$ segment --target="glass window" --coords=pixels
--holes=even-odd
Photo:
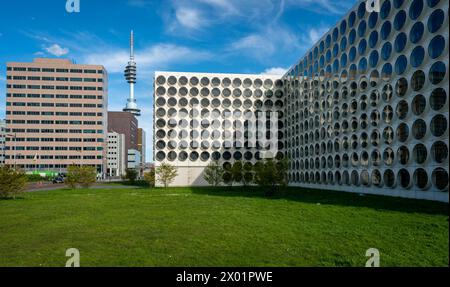
[[[407,58],[403,55],[402,55],[398,57],[395,64],[395,69],[397,74],[399,75],[403,74],[406,69],[407,65]]]
[[[356,32],[353,28],[349,34],[349,41],[350,45],[354,44],[356,39]]]
[[[367,43],[365,39],[362,39],[359,44],[358,47],[358,51],[360,55],[363,55],[365,53],[367,45]]]
[[[391,5],[390,0],[385,0],[381,7],[380,16],[382,19],[386,19],[389,15],[391,10]]]
[[[447,97],[446,92],[443,88],[438,88],[434,90],[433,89],[430,99],[430,105],[433,110],[437,111],[441,109],[445,106]]]
[[[373,68],[377,66],[379,58],[379,55],[377,51],[375,50],[373,50],[370,55],[369,59],[369,63],[372,68],[373,66]]]
[[[342,67],[346,67],[347,65],[347,57],[346,53],[343,53],[341,56],[341,65]]]
[[[361,57],[358,67],[358,72],[361,74],[365,73],[367,69],[367,60],[364,56],[362,59]]]
[[[358,28],[358,36],[360,37],[364,37],[364,36],[366,32],[366,21],[364,20],[362,20],[359,25]]]
[[[422,12],[423,8],[423,0],[414,0],[411,5],[409,11],[409,16],[412,20],[416,20],[419,17]]]
[[[382,48],[381,55],[382,59],[386,61],[389,59],[392,52],[392,46],[390,42],[386,42],[383,46]]]
[[[372,48],[374,48],[376,45],[378,41],[378,32],[376,31],[372,31],[369,37],[369,46]]]
[[[366,4],[364,0],[359,6],[358,9],[358,17],[361,19],[365,16],[366,12]]]
[[[411,85],[414,91],[418,91],[422,89],[425,83],[425,74],[423,71],[419,70],[415,72],[414,73],[411,79]]]
[[[343,36],[345,34],[347,26],[347,24],[345,20],[343,20],[340,25],[340,32]]]
[[[405,23],[406,19],[406,13],[404,10],[400,10],[395,17],[394,22],[394,28],[398,31],[400,31],[403,27]]]
[[[355,60],[356,56],[356,48],[354,47],[352,47],[349,52],[349,59],[352,63]]]
[[[376,25],[378,20],[378,13],[376,12],[372,12],[369,17],[369,18],[368,22],[369,28],[373,29]]]
[[[428,20],[428,29],[430,33],[433,33],[439,30],[441,27],[443,23],[444,19],[445,16],[443,11],[440,9],[436,10],[430,15],[430,16]]]
[[[380,31],[382,40],[386,40],[389,36],[391,32],[392,26],[390,22],[388,21],[387,21],[382,25],[381,32]]]
[[[334,42],[337,41],[337,40],[339,36],[339,32],[338,28],[334,28],[332,35],[332,36]]]
[[[414,97],[412,104],[412,110],[415,115],[420,115],[425,111],[426,105],[426,100],[424,96],[419,94]]]
[[[439,35],[438,35],[431,40],[428,49],[428,53],[431,58],[434,59],[438,58],[442,53],[445,48],[445,40],[443,36]]]
[[[418,46],[416,48],[415,47],[411,53],[410,60],[411,64],[413,67],[417,67],[421,65],[423,61],[425,53],[424,47]]]
[[[354,26],[356,18],[356,15],[354,11],[352,11],[349,16],[348,20],[349,26],[350,28]]]
[[[396,52],[400,53],[401,52],[402,52],[406,45],[407,39],[407,38],[406,34],[402,32],[403,33],[398,34],[395,40],[395,42],[394,44]]]
[[[416,22],[413,26],[410,32],[409,36],[412,43],[418,43],[421,39],[423,35],[424,30],[424,26],[422,22]]]
[[[429,79],[432,84],[437,84],[441,82],[444,78],[446,73],[446,67],[444,63],[439,61],[439,62],[434,63],[430,69],[429,74]]]
[[[382,69],[382,76],[383,80],[388,81],[390,80],[392,73],[392,65],[390,63],[386,63],[386,65],[385,63]]]
[[[445,117],[445,116],[438,114],[432,118],[430,126],[431,132],[434,136],[438,137],[443,136],[447,129],[447,120]]]
[[[344,37],[342,37],[340,44],[340,49],[341,51],[345,51],[347,46],[347,39],[344,35]]]
[[[337,56],[339,52],[339,48],[338,44],[335,44],[333,48],[333,57],[336,57]]]

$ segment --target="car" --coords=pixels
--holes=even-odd
[[[53,184],[65,183],[64,182],[64,178],[60,176],[59,177],[55,177],[52,182],[53,182]]]

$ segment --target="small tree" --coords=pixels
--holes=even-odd
[[[138,172],[134,169],[126,169],[126,171],[125,178],[132,184],[134,184],[137,178],[138,174]]]
[[[167,163],[163,163],[157,168],[156,169],[156,173],[158,176],[158,181],[161,182],[164,186],[166,188],[168,187],[170,183],[172,183],[176,176],[178,175],[177,168]]]
[[[231,169],[231,173],[233,182],[240,183],[242,182],[243,176],[243,167],[242,162],[238,161],[237,161],[232,165]]]
[[[223,180],[224,169],[222,167],[219,163],[218,161],[211,161],[205,169],[204,174],[204,179],[211,185],[215,186],[215,187],[221,184]]]
[[[231,187],[233,183],[233,177],[231,173],[232,172],[225,171],[227,172],[224,172],[222,177],[223,179],[224,184],[225,184]]]
[[[154,187],[155,185],[155,168],[151,168],[150,171],[144,174],[144,179],[150,187]]]
[[[75,189],[77,186],[79,175],[79,167],[74,165],[70,165],[67,169],[67,175],[65,180],[66,186],[67,184],[70,188]]]
[[[0,169],[0,198],[11,198],[15,199],[18,194],[24,191],[27,183],[27,177],[23,171],[15,169],[9,166],[2,166]]]
[[[266,194],[271,195],[275,193],[279,188],[287,185],[287,174],[288,164],[286,160],[278,160],[268,159],[263,162],[258,162],[255,166],[255,182],[260,186],[266,190]]]
[[[88,188],[90,187],[96,182],[97,178],[97,172],[95,167],[87,166],[81,166],[83,167],[78,167],[79,171],[78,183],[84,188]]]

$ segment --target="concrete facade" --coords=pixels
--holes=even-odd
[[[213,159],[230,164],[237,160],[254,162],[260,149],[248,149],[227,132],[216,133],[213,127],[234,126],[234,113],[240,116],[247,110],[253,113],[262,110],[279,112],[278,152],[289,160],[289,184],[293,186],[434,200],[448,202],[449,165],[448,152],[449,118],[448,1],[403,0],[383,0],[380,13],[366,11],[366,1],[360,1],[331,29],[282,77],[269,77],[273,85],[263,85],[267,77],[260,75],[207,74],[195,73],[156,72],[154,80],[154,157],[156,167],[165,161],[177,166],[179,174],[173,186],[205,185],[202,174],[205,166]]]
[[[7,62],[6,132],[11,135],[6,140],[6,164],[15,165],[27,171],[41,170],[46,171],[65,172],[68,165],[75,164],[94,166],[99,173],[104,172],[106,164],[106,146],[108,91],[108,74],[102,65],[79,65],[63,59],[35,59],[32,63]]]
[[[142,128],[138,128],[138,135],[137,150],[140,152],[141,156],[141,164],[144,165],[145,165],[146,161],[146,133]]]
[[[127,164],[124,160],[126,154],[125,141],[125,135],[114,132],[109,132],[107,142],[107,176],[112,177],[120,177],[124,175],[126,170]]]

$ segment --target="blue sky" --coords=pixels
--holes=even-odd
[[[9,61],[32,61],[35,57],[68,58],[84,64],[103,64],[109,72],[109,110],[121,110],[125,104],[128,93],[128,86],[123,77],[123,71],[128,59],[129,32],[134,29],[136,39],[136,60],[138,64],[138,82],[136,88],[137,103],[143,111],[138,123],[147,131],[147,160],[152,161],[151,133],[152,119],[152,77],[155,70],[229,73],[265,73],[280,74],[292,65],[331,27],[355,4],[357,0],[169,0],[160,1],[140,0],[80,0],[82,12],[69,14],[65,11],[66,0],[24,0],[20,1],[3,1],[0,11],[0,119],[5,117],[5,64]]]

